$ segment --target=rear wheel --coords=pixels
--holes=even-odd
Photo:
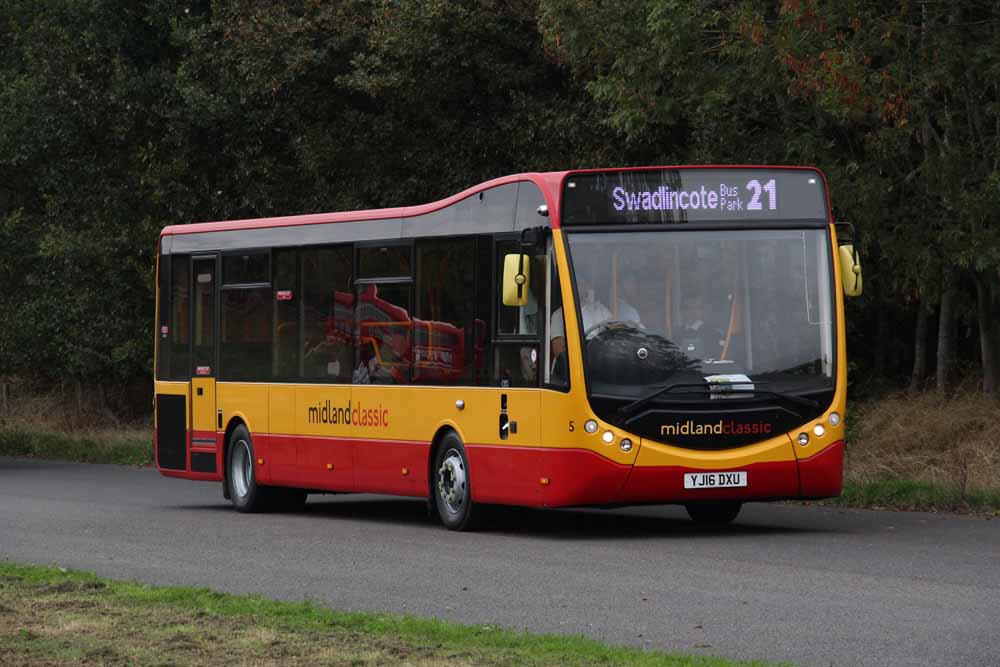
[[[241,425],[235,428],[230,437],[227,453],[227,482],[229,490],[230,499],[235,509],[241,512],[258,512],[264,510],[268,502],[268,489],[262,487],[257,484],[255,475],[254,452],[252,441],[246,427]]]
[[[433,465],[431,496],[432,501],[443,524],[449,529],[458,531],[469,530],[473,527],[476,509],[472,500],[468,461],[463,444],[458,435],[452,432],[444,436],[437,451]]]
[[[692,503],[685,506],[690,518],[697,523],[711,525],[723,525],[732,522],[739,514],[743,503],[739,501],[721,501],[718,502]]]

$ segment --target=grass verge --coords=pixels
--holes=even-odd
[[[940,482],[893,478],[885,478],[868,481],[847,481],[844,485],[842,496],[830,502],[841,506],[858,508],[987,514],[1000,515],[1000,489],[964,489],[959,485]]]
[[[153,461],[152,433],[142,430],[114,430],[85,432],[76,434],[45,430],[22,426],[0,427],[0,455],[91,463],[104,463],[134,465],[150,465]]]
[[[512,665],[721,667],[735,665],[765,665],[608,646],[585,638],[522,633],[485,626],[465,626],[433,620],[383,614],[334,612],[310,602],[276,602],[256,596],[235,596],[202,589],[152,586],[101,579],[89,573],[0,562],[0,664],[47,666],[81,664],[205,665],[256,664],[307,665],[398,665],[431,666]]]

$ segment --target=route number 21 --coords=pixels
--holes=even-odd
[[[751,192],[751,198],[747,205],[747,210],[762,210],[761,195],[762,191],[768,193],[768,210],[776,210],[776,184],[775,179],[768,180],[762,187],[758,180],[754,179],[748,182],[745,188]]]

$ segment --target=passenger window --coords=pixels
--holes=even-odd
[[[269,252],[264,252],[229,254],[223,256],[223,285],[250,284],[262,284],[270,281],[269,270]]]
[[[272,286],[274,294],[274,349],[272,371],[272,377],[276,379],[290,379],[297,378],[299,374],[299,305],[303,296],[298,292],[297,251],[293,250],[276,250],[273,255],[274,261],[274,274]]]
[[[362,284],[357,287],[358,350],[352,378],[353,384],[410,384],[411,349],[413,323],[410,313],[410,286],[397,284]]]
[[[271,378],[272,333],[272,306],[273,296],[271,288],[266,287],[223,289],[222,294],[223,309],[221,338],[222,346],[221,371],[223,380],[267,381]]]
[[[566,347],[565,328],[565,320],[563,312],[561,291],[557,265],[554,252],[550,244],[549,253],[548,270],[546,276],[546,291],[548,295],[547,301],[550,307],[547,318],[548,322],[545,371],[545,383],[561,387],[567,387],[569,383],[568,359]]]
[[[443,238],[417,242],[417,313],[419,318],[414,320],[413,337],[413,382],[423,384],[471,384],[477,360],[476,347],[482,343],[484,326],[477,326],[475,315],[475,239],[447,239]]]
[[[170,368],[169,377],[176,380],[189,379],[191,372],[190,330],[190,261],[187,255],[173,255],[171,259],[172,270],[171,275],[170,320],[168,333]]]
[[[352,262],[352,249],[349,245],[302,250],[301,257],[303,313],[303,339],[302,360],[303,376],[307,379],[350,383],[355,360],[354,341],[355,316],[354,311],[355,298],[351,288]]]
[[[408,277],[412,275],[411,254],[411,246],[407,244],[393,244],[395,245],[367,246],[358,248],[358,260],[357,274],[360,279],[375,278]]]

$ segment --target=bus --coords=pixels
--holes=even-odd
[[[156,283],[155,456],[159,472],[170,477],[221,483],[224,496],[242,513],[299,506],[315,493],[376,493],[425,498],[447,528],[471,528],[483,504],[547,507],[679,504],[697,522],[726,523],[736,518],[744,502],[837,497],[842,483],[846,381],[844,299],[863,289],[852,227],[833,221],[825,176],[816,168],[759,166],[670,166],[518,174],[489,181],[432,204],[397,208],[167,226],[159,237]]]

